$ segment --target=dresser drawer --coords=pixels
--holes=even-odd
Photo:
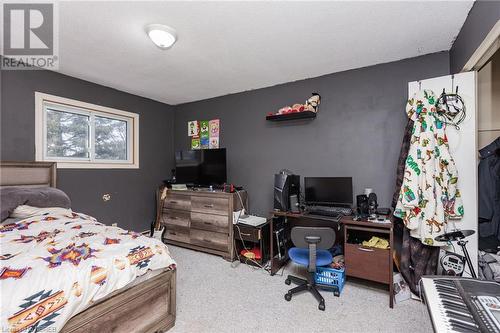
[[[347,275],[384,283],[390,283],[390,271],[390,251],[388,250],[373,248],[366,248],[360,245],[345,243],[345,259],[346,273]]]
[[[189,243],[190,241],[190,235],[189,228],[187,228],[176,226],[167,226],[166,229],[164,236],[167,240],[171,240],[185,243]]]
[[[194,229],[190,229],[190,240],[191,244],[213,249],[224,251],[228,251],[228,234],[220,233],[209,231]]]
[[[191,210],[191,197],[188,195],[174,194],[176,193],[167,192],[167,195],[164,201],[164,208],[171,209],[188,211]]]
[[[219,198],[201,197],[193,196],[191,199],[192,212],[196,212],[221,215],[228,216],[229,202],[227,198]]]
[[[228,225],[229,227],[229,220],[227,216],[209,214],[203,213],[191,212],[191,226],[194,228],[203,230],[212,231],[228,234],[229,232]]]
[[[161,224],[168,225],[175,225],[188,228],[190,225],[190,212],[188,211],[184,211],[168,209],[163,209],[161,217]]]
[[[234,238],[240,240],[246,241],[257,242],[262,238],[261,231],[261,229],[246,225],[241,224],[237,224],[235,225],[234,226]]]

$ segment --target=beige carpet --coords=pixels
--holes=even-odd
[[[219,333],[232,332],[374,332],[433,332],[426,307],[417,301],[409,300],[395,305],[394,310],[388,307],[388,293],[380,285],[363,283],[359,281],[348,281],[340,297],[335,297],[329,291],[321,291],[327,305],[324,312],[318,310],[316,300],[310,293],[295,294],[290,303],[284,300],[284,295],[291,286],[284,285],[285,275],[289,273],[300,275],[303,270],[292,264],[287,265],[283,276],[276,275],[272,277],[265,271],[254,269],[242,264],[234,268],[226,261],[219,257],[177,247],[170,246],[171,254],[178,264],[177,283],[177,318],[175,327],[169,332],[176,333],[215,332]]]

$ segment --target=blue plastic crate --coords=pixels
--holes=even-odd
[[[339,294],[342,290],[345,282],[345,268],[337,269],[332,268],[328,267],[317,267],[315,275],[315,283],[328,286],[337,286]]]

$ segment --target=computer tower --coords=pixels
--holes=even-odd
[[[274,209],[287,212],[291,210],[290,197],[294,195],[298,198],[300,197],[300,176],[291,174],[284,173],[275,174],[274,189]]]

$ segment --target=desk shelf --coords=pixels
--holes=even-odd
[[[346,276],[359,278],[385,284],[389,286],[389,307],[393,307],[394,292],[393,287],[393,230],[392,223],[384,224],[365,221],[355,221],[350,218],[343,218],[342,222],[344,229],[344,253],[346,272]],[[387,239],[389,242],[389,249],[382,249],[362,246],[362,244],[352,242],[352,238],[357,238],[359,242],[364,240],[368,240],[371,236],[375,236]]]

